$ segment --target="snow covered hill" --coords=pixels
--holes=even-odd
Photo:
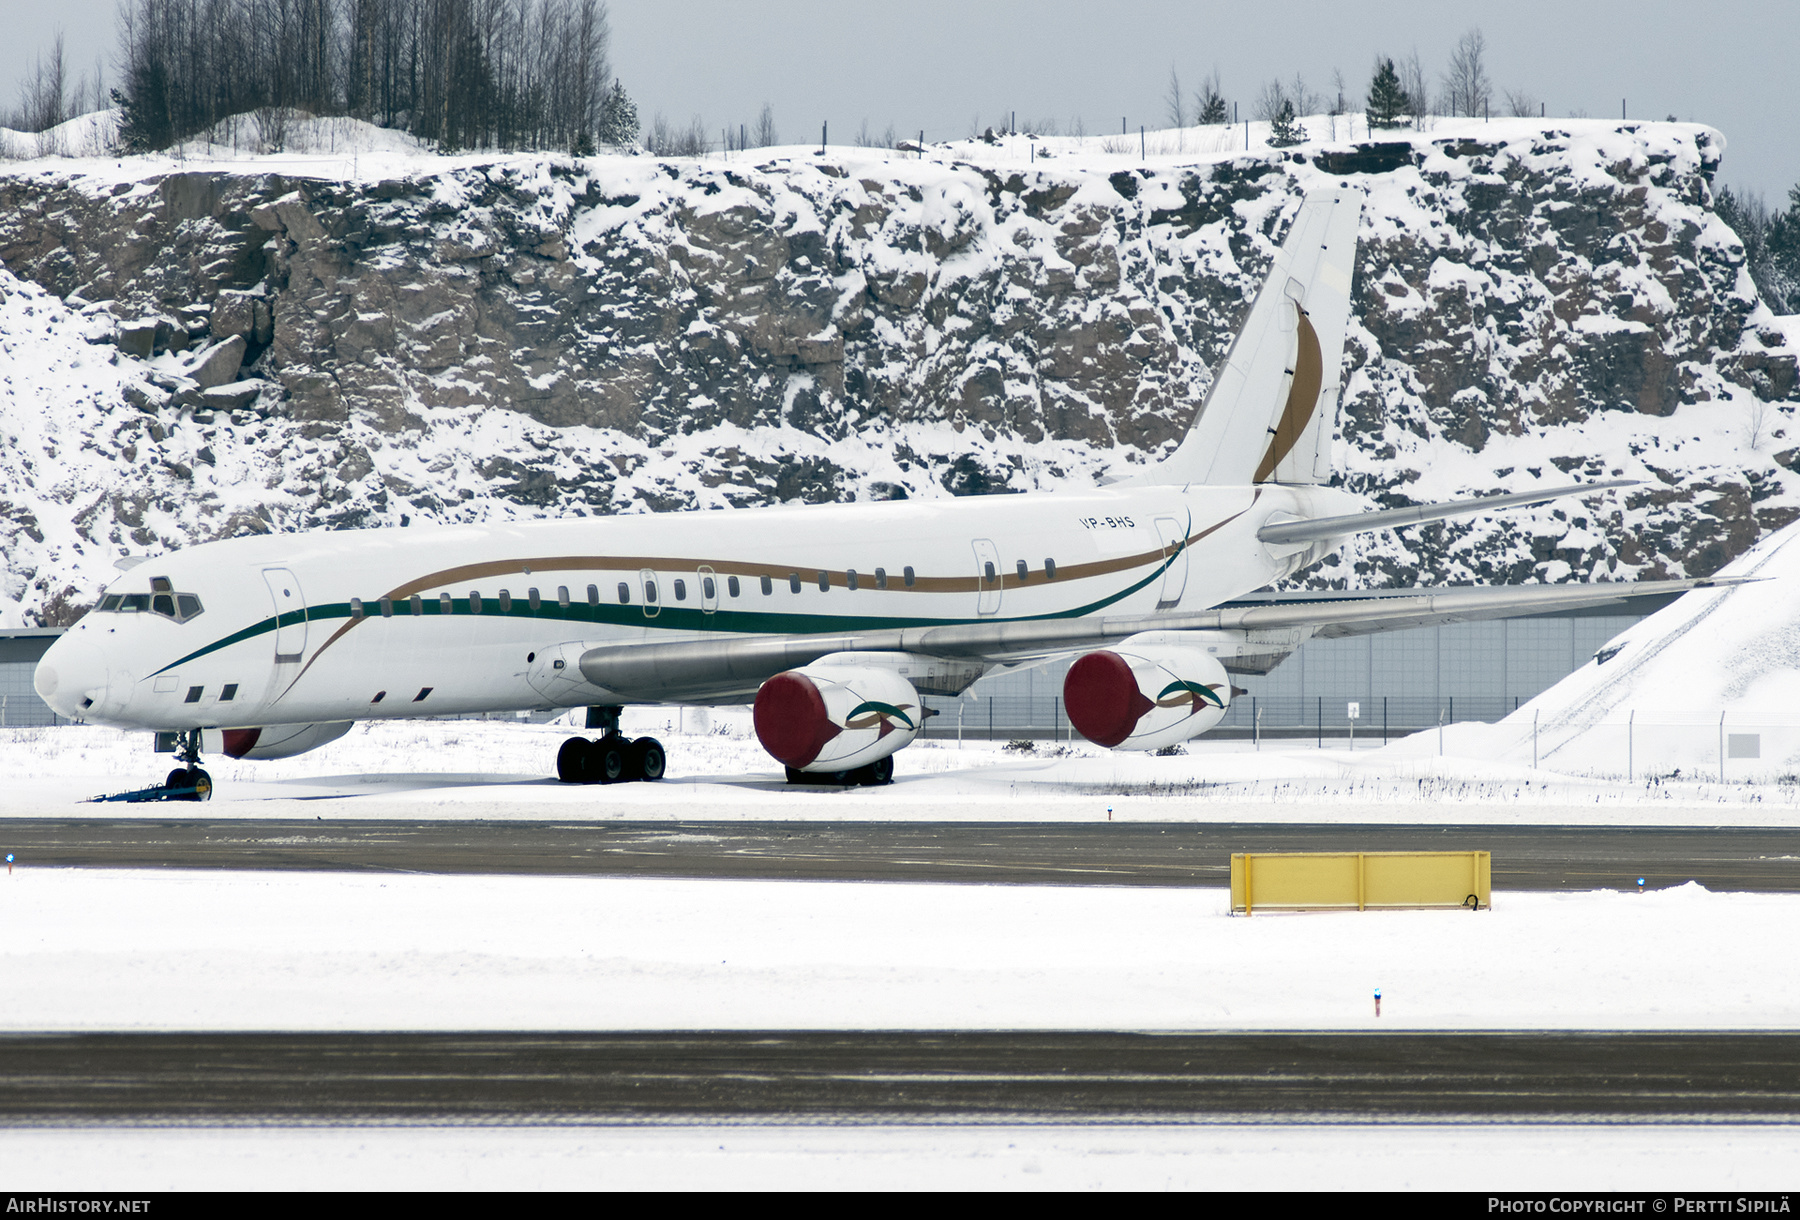
[[[245,531],[1078,487],[1155,457],[1178,441],[1305,190],[1325,184],[1367,191],[1342,433],[1344,482],[1386,505],[1624,475],[1644,485],[1590,504],[1372,537],[1307,579],[1346,585],[1580,579],[1709,573],[1800,514],[1794,330],[1758,303],[1735,236],[1709,209],[1723,139],[1700,125],[1581,121],[1439,122],[1432,131],[1273,149],[1238,129],[1158,134],[1145,143],[1011,136],[901,152],[788,148],[665,162],[646,157],[434,156],[346,119],[290,125],[280,154],[264,132],[221,132],[170,157],[34,159],[0,171],[0,623],[67,621],[131,554]]]

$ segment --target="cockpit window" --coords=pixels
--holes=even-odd
[[[203,605],[197,595],[173,592],[170,579],[160,577],[152,579],[152,593],[117,594],[107,595],[100,604],[98,611],[112,613],[151,613],[183,623],[203,614]]]

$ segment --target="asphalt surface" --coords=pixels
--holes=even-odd
[[[1791,1121],[1800,1114],[1800,1034],[1788,1033],[940,1033],[755,1032],[574,1034],[92,1034],[0,1036],[0,1124],[130,1121],[383,1122],[631,1122],[737,1118],[749,1121],[1212,1120],[1640,1120]]]
[[[1573,890],[1677,885],[1693,880],[1718,891],[1800,892],[1800,828],[1461,826],[1203,824],[721,823],[356,821],[133,819],[8,819],[0,823],[0,851],[14,853],[20,866],[412,872],[1225,887],[1232,852],[1322,850],[1488,850],[1495,889]]]

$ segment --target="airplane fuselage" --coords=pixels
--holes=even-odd
[[[1269,486],[1118,487],[1099,491],[622,516],[508,524],[267,535],[209,543],[145,561],[114,582],[99,605],[50,650],[39,672],[39,690],[61,714],[119,727],[172,730],[546,709],[628,700],[585,679],[574,660],[596,646],[790,633],[851,631],[1203,609],[1263,586],[1316,557],[1315,549],[1270,548],[1255,536],[1268,521],[1350,510],[1357,502],[1327,488]]]

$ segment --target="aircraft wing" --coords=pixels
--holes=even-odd
[[[1219,656],[1229,670],[1265,673],[1308,637],[1337,637],[1459,622],[1506,618],[1616,604],[1632,598],[1735,585],[1751,578],[1703,578],[1686,580],[1521,586],[1439,588],[1395,597],[1223,607],[1195,612],[1066,619],[1013,620],[850,633],[775,635],[597,647],[584,652],[578,663],[584,678],[628,701],[723,701],[749,698],[767,678],[834,653],[884,651],[996,663],[1021,662],[1108,644],[1146,631],[1218,631],[1240,637],[1239,657]]]

